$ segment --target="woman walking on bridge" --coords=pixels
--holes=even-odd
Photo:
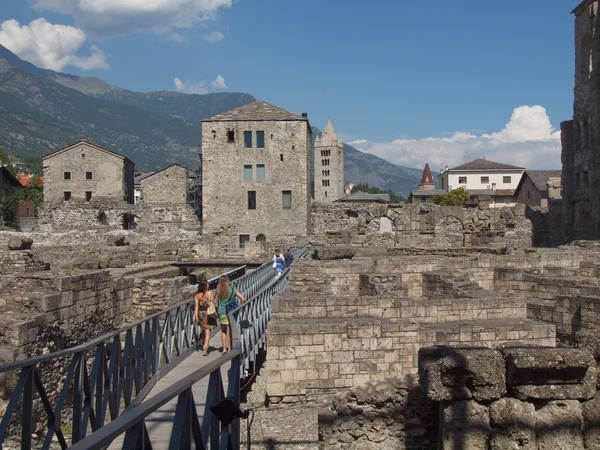
[[[208,284],[206,280],[199,281],[197,292],[194,297],[195,303],[195,316],[197,323],[201,325],[203,340],[203,354],[204,356],[208,355],[211,331],[216,325],[216,316],[215,318],[216,305],[214,295],[208,288]]]
[[[221,353],[225,353],[230,350],[230,346],[231,326],[230,326],[227,313],[236,307],[237,303],[237,298],[239,298],[242,304],[245,302],[245,298],[240,291],[235,288],[230,286],[229,278],[225,276],[221,276],[218,281],[216,292],[217,311],[221,329],[221,337],[223,348]]]

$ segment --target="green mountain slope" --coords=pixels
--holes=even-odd
[[[0,145],[11,153],[29,160],[33,157],[37,158],[82,139],[90,140],[128,157],[135,162],[138,170],[153,170],[174,163],[197,167],[199,160],[197,151],[201,141],[201,120],[254,101],[252,95],[240,93],[219,93],[203,95],[192,95],[169,91],[142,93],[129,91],[109,84],[98,78],[75,76],[42,69],[22,60],[0,45]],[[361,152],[345,144],[345,178],[354,183],[366,183],[407,196],[410,190],[418,187],[421,171],[395,165],[373,155]],[[315,137],[319,132],[316,128],[312,130]]]

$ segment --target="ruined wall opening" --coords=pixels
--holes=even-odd
[[[577,73],[577,77],[579,81],[584,82],[590,79],[593,71],[593,63],[592,40],[590,34],[586,33],[581,40],[579,45]]]
[[[108,225],[108,220],[105,212],[104,211],[100,211],[97,216],[97,219],[99,224],[104,226]]]
[[[454,216],[444,216],[435,226],[435,234],[434,241],[437,246],[442,247],[451,248],[464,247],[464,226],[461,220]]]
[[[261,233],[256,236],[256,242],[266,242],[266,237],[265,235]]]

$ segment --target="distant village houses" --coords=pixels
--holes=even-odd
[[[134,204],[134,172],[135,164],[123,155],[116,153],[92,143],[82,141],[43,157],[44,180],[44,202],[53,205],[70,201],[90,202],[94,198],[102,198],[106,200],[124,201],[130,204]]]

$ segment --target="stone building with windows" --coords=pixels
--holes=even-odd
[[[90,142],[81,141],[45,156],[43,160],[44,180],[44,204],[51,206],[70,201],[89,202],[93,199],[99,199],[117,201],[123,201],[130,204],[134,204],[134,173],[135,165],[132,161],[120,154],[111,151]]]
[[[329,120],[320,137],[316,138],[314,144],[314,195],[315,201],[324,202],[332,202],[344,196],[345,195],[344,174],[344,154],[342,141],[338,139],[334,129]]]
[[[247,242],[291,242],[297,238],[307,236],[310,224],[310,210],[311,154],[312,142],[311,129],[305,112],[300,116],[284,110],[263,101],[258,101],[203,120],[202,125],[202,166],[203,196],[202,215],[203,233],[212,236],[216,244],[225,246],[233,250],[244,248]]]
[[[563,189],[562,206],[563,232],[567,241],[575,239],[600,239],[600,170],[597,163],[600,158],[600,73],[598,62],[600,53],[600,20],[598,16],[598,0],[587,0],[580,3],[572,12],[575,16],[575,77],[573,119],[561,123],[562,158],[562,185]]]
[[[561,198],[560,180],[561,174],[561,170],[526,170],[515,192],[517,202],[523,204],[534,207],[548,208],[550,198]]]
[[[141,231],[165,231],[183,229],[200,230],[200,222],[193,209],[188,203],[188,188],[190,184],[190,170],[178,164],[174,164],[152,173],[140,180],[140,199],[138,203],[140,211],[139,227]]]

